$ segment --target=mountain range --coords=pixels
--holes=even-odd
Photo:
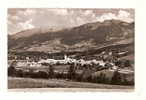
[[[22,31],[17,33],[13,35],[8,35],[8,50],[11,51],[29,51],[50,52],[50,53],[66,51],[85,51],[90,50],[101,47],[106,45],[121,44],[128,43],[133,45],[134,41],[134,22],[129,23],[118,20],[106,20],[103,22],[99,22],[89,23],[74,27],[70,28],[62,29],[50,29],[44,28],[46,29],[40,28],[36,28]]]

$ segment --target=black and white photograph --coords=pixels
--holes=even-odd
[[[7,8],[7,26],[8,48],[8,64],[7,68],[8,76],[8,89],[13,90],[23,90],[28,91],[32,89],[38,90],[51,90],[55,89],[55,91],[59,90],[66,91],[79,91],[81,90],[86,91],[90,90],[95,91],[130,91],[134,91],[135,81],[135,16],[135,9],[131,8]]]

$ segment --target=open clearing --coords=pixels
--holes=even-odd
[[[42,90],[43,91],[50,91],[55,90],[55,91],[59,90],[60,92],[60,90],[67,91],[65,90],[70,91],[75,91],[73,90],[77,91],[79,90],[80,91],[101,91],[99,90],[104,91],[132,91],[134,90],[134,86],[127,86],[115,85],[99,84],[95,83],[79,82],[75,82],[67,80],[48,79],[47,80],[45,79],[40,79],[24,78],[19,78],[9,77],[8,80],[8,89],[19,91],[24,91],[26,90],[27,92],[35,90],[34,91],[40,90],[38,91]]]

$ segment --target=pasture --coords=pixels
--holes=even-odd
[[[123,89],[123,92],[125,88],[126,89],[133,90],[134,88],[134,86],[129,86],[115,85],[99,84],[95,83],[81,82],[75,82],[70,80],[56,79],[41,79],[25,78],[20,78],[12,77],[8,77],[8,89],[20,89],[35,88],[49,88],[47,89],[52,88],[84,88],[99,89]]]

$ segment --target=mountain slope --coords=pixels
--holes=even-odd
[[[32,51],[37,51],[52,52],[71,51],[84,51],[89,49],[96,48],[102,45],[107,44],[112,44],[119,41],[126,40],[131,39],[129,38],[134,38],[134,23],[128,23],[117,20],[107,20],[103,22],[89,23],[79,26],[67,29],[57,30],[48,30],[38,29],[26,30],[10,36],[8,36],[8,46],[9,50]]]

